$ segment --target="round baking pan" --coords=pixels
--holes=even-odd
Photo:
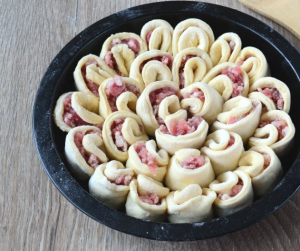
[[[229,8],[200,2],[174,1],[176,2],[163,2],[148,4],[124,10],[109,16],[97,22],[86,29],[70,41],[57,55],[48,68],[41,82],[37,92],[33,110],[33,130],[36,147],[41,161],[49,177],[61,193],[75,206],[90,217],[107,226],[125,233],[150,239],[174,241],[188,241],[204,239],[218,236],[242,229],[262,219],[278,209],[298,188],[300,184],[300,159],[299,155],[300,141],[298,130],[300,126],[300,118],[297,114],[297,107],[300,107],[300,55],[292,45],[272,28],[250,16]],[[290,115],[296,127],[296,131],[293,147],[285,157],[281,158],[284,171],[284,176],[274,190],[261,198],[257,198],[252,205],[234,214],[227,217],[216,218],[207,222],[180,224],[162,223],[142,220],[131,217],[120,211],[108,208],[88,194],[87,184],[76,180],[69,171],[68,164],[64,155],[64,144],[66,134],[56,127],[53,120],[53,112],[56,101],[60,95],[69,91],[75,90],[73,72],[78,61],[84,56],[90,53],[99,55],[103,43],[109,35],[119,32],[133,32],[139,34],[142,27],[145,23],[153,19],[163,19],[167,21],[174,27],[181,21],[188,18],[198,18],[208,23],[214,32],[216,38],[226,32],[236,32],[241,38],[243,47],[251,45],[258,48],[265,54],[270,67],[272,76],[286,83],[290,89],[292,98]]]

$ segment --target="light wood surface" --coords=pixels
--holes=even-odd
[[[300,22],[299,18],[300,10],[300,0],[237,0],[239,1],[255,11],[277,22],[283,26],[290,31],[300,39]]]
[[[0,0],[1,11],[0,30],[0,112],[1,116],[0,123],[1,136],[0,173],[0,250],[105,250],[229,250],[299,250],[300,240],[299,236],[300,228],[300,192],[296,193],[288,202],[272,215],[261,221],[243,230],[220,237],[203,241],[184,243],[153,241],[124,234],[104,226],[91,219],[73,206],[59,193],[46,174],[38,158],[33,141],[32,130],[32,110],[34,98],[41,79],[51,61],[64,45],[85,28],[96,21],[113,13],[129,7],[156,1],[138,0],[107,1],[103,0],[65,0],[30,0],[24,1],[10,0]],[[283,35],[299,50],[300,46],[299,40],[288,31],[275,23],[250,10],[237,1],[229,0],[214,0],[205,2],[214,3],[236,9],[249,14],[265,22]]]

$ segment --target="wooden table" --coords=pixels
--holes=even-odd
[[[35,94],[41,79],[48,65],[65,44],[81,31],[98,20],[125,8],[157,1],[147,0],[123,0],[119,1],[89,0],[64,1],[60,0],[42,1],[35,0],[19,1],[0,0],[1,11],[0,32],[0,56],[1,60],[0,75],[1,118],[0,124],[2,139],[0,143],[1,148],[0,189],[0,250],[146,250],[280,250],[296,250],[300,244],[299,232],[300,228],[300,192],[296,193],[289,201],[276,212],[260,222],[240,231],[217,238],[201,241],[185,243],[160,242],[139,238],[121,233],[104,226],[91,219],[71,205],[58,191],[47,176],[38,158],[33,141],[32,130],[32,110]],[[251,11],[236,1],[230,0],[211,0],[206,2],[219,4],[245,12],[268,24],[289,40],[300,51],[300,41],[279,25]]]

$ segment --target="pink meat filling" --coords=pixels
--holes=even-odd
[[[230,194],[224,194],[220,193],[218,194],[218,198],[221,200],[227,200],[234,197],[242,190],[243,186],[243,182],[240,178],[238,182],[235,186],[233,186],[230,192],[228,193]]]
[[[186,160],[179,163],[182,168],[192,170],[202,167],[205,163],[205,158],[202,156],[198,156],[196,157],[192,156],[190,157]]]
[[[90,80],[87,80],[86,77],[86,67],[93,64],[99,67],[99,66],[96,60],[94,59],[90,59],[85,63],[81,69],[81,72],[84,80],[86,84],[88,89],[97,97],[99,97],[98,88],[100,87],[97,84]]]
[[[92,125],[102,129],[102,124],[91,124],[84,121],[76,112],[73,108],[71,104],[71,102],[72,94],[68,94],[70,95],[67,95],[63,102],[64,108],[64,112],[62,117],[65,124],[72,128],[79,126],[86,125]]]
[[[233,144],[234,146],[235,140],[236,139],[232,136],[231,135],[226,149],[230,148]]]
[[[149,31],[146,36],[146,41],[148,47],[149,45],[149,44],[153,31]]]
[[[229,68],[222,70],[222,75],[225,75],[229,77],[233,83],[233,91],[231,97],[233,97],[240,96],[242,93],[244,89],[244,85],[242,73],[241,68],[238,66],[237,66],[233,68]]]
[[[170,131],[165,125],[161,125],[160,128],[161,132],[165,134],[170,134],[174,136],[177,136],[184,135],[192,133],[196,131],[199,125],[202,121],[203,120],[201,116],[193,116],[193,117],[187,120],[182,119],[176,124],[172,119],[170,122],[170,127],[169,125]]]
[[[271,158],[269,154],[265,153],[261,153],[264,159],[264,169],[265,169],[269,166],[271,162]]]
[[[203,91],[197,88],[194,88],[192,92],[193,93],[183,93],[182,95],[183,99],[188,98],[197,98],[201,100],[203,103],[205,100],[205,96],[203,92],[201,92]]]
[[[185,55],[182,59],[181,64],[179,70],[179,75],[180,85],[180,89],[184,88],[185,81],[184,72],[184,67],[186,63],[190,58],[197,57],[196,55]]]
[[[115,70],[116,73],[120,76],[124,75],[119,71],[119,70],[115,59],[112,52],[110,51],[108,51],[105,55],[104,60],[107,65],[112,69]]]
[[[128,48],[132,50],[135,54],[136,56],[139,53],[140,49],[140,45],[137,39],[133,38],[131,38],[121,39],[123,40],[116,38],[114,39],[113,39],[109,47],[109,51],[115,46],[121,44],[125,44],[129,47]]]
[[[145,64],[148,62],[153,60],[160,61],[165,65],[169,67],[170,69],[171,67],[172,62],[172,58],[171,54],[169,54],[167,55],[154,57],[146,60],[141,63],[140,66],[139,71],[142,72],[142,70]]]
[[[126,119],[120,118],[114,121],[111,126],[112,137],[114,142],[116,146],[119,150],[124,152],[128,150],[128,144],[126,140],[124,138],[122,132],[122,126]]]
[[[142,163],[147,164],[153,176],[156,176],[156,171],[154,170],[158,167],[156,163],[155,159],[148,151],[144,142],[136,142],[138,143],[134,144],[134,148],[140,159]]]
[[[132,180],[132,176],[130,175],[120,175],[112,182],[117,185],[121,185],[128,186]]]
[[[97,135],[101,136],[101,130],[95,130],[93,131],[91,130],[84,133],[85,132],[76,132],[74,136],[74,142],[80,153],[87,163],[89,165],[95,169],[98,166],[103,163],[98,159],[98,158],[96,155],[87,153],[84,148],[82,142],[85,135],[90,134],[99,134]]]
[[[234,41],[228,41],[228,42],[231,52],[234,50],[235,46],[236,45]]]
[[[249,112],[246,113],[240,116],[236,117],[230,117],[229,122],[228,120],[227,124],[233,124],[241,120],[250,114],[253,109],[259,104],[258,101],[253,101],[252,103],[252,107]]]
[[[284,101],[280,92],[275,88],[262,88],[264,89],[258,88],[257,90],[262,93],[266,96],[270,98],[275,104],[276,106],[279,110],[283,110],[284,102]]]
[[[248,59],[252,57],[256,57],[255,56],[250,54],[246,56],[244,60],[237,62],[238,67],[239,66],[243,65],[244,62]]]
[[[159,197],[156,195],[158,194],[152,193],[149,194],[141,196],[139,196],[140,200],[144,202],[145,203],[152,205],[160,205],[161,202]]]
[[[260,127],[263,127],[269,124],[271,124],[275,126],[277,128],[278,132],[278,141],[282,139],[286,136],[289,131],[289,129],[288,125],[286,121],[281,119],[277,119],[274,121],[265,121],[260,124]]]
[[[159,89],[158,89],[151,92],[149,96],[149,99],[153,109],[153,113],[157,121],[160,125],[165,123],[164,122],[158,115],[158,112],[159,106],[162,100],[167,97],[173,95],[178,95],[178,90],[174,89],[176,88],[168,87],[164,87]]]
[[[130,84],[126,84],[121,77],[117,76],[115,76],[113,80],[109,81],[105,90],[108,102],[113,113],[114,112],[118,110],[116,104],[117,98],[123,93],[128,91],[134,93],[138,98],[140,94],[140,90],[139,87]]]

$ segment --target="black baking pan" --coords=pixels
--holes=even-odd
[[[49,177],[61,193],[75,206],[90,217],[107,226],[122,232],[137,236],[156,240],[181,241],[188,241],[204,239],[218,236],[242,229],[262,219],[278,209],[281,205],[285,203],[298,188],[300,184],[300,159],[299,155],[300,141],[300,135],[297,131],[300,127],[300,117],[297,109],[300,105],[300,55],[294,47],[283,37],[270,27],[250,16],[229,8],[200,2],[177,1],[154,3],[127,9],[109,16],[95,23],[73,38],[57,55],[48,68],[41,82],[36,95],[33,112],[33,130],[36,147],[41,161]],[[216,38],[225,32],[236,32],[241,38],[243,47],[251,45],[260,49],[265,54],[270,67],[272,76],[286,83],[290,89],[292,101],[290,114],[296,129],[293,147],[285,157],[281,158],[285,175],[274,190],[261,198],[255,200],[253,204],[245,209],[227,217],[216,218],[210,221],[190,224],[181,224],[161,223],[141,220],[129,216],[122,212],[107,207],[88,194],[87,183],[78,182],[71,174],[64,153],[64,143],[66,134],[54,125],[53,112],[56,101],[61,94],[70,91],[75,90],[73,76],[73,72],[78,61],[90,52],[99,56],[102,44],[109,35],[119,32],[133,32],[139,34],[142,27],[145,23],[153,19],[163,19],[167,21],[174,27],[181,21],[188,18],[198,18],[208,23],[214,32]]]

